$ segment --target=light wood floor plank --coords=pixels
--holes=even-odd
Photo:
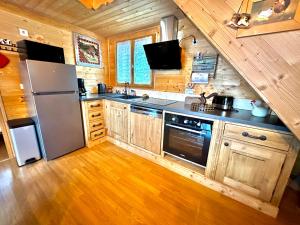
[[[155,224],[173,225],[194,224],[210,225],[241,224],[245,225],[252,224],[266,225],[277,224],[298,224],[300,217],[299,208],[290,203],[295,199],[295,193],[288,193],[278,218],[274,219],[204,187],[190,180],[180,176],[162,167],[128,152],[108,142],[89,149],[82,149],[50,162],[40,161],[34,164],[19,168],[13,160],[3,161],[0,165],[0,225],[20,224],[25,225],[44,224],[92,224],[111,225],[134,224]]]

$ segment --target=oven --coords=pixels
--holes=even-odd
[[[170,113],[166,112],[165,115],[164,131],[163,150],[166,153],[201,166],[206,167],[211,138],[213,125],[213,121],[206,120],[187,116]]]

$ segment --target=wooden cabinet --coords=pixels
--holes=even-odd
[[[162,123],[162,119],[160,118],[150,116],[136,113],[130,113],[130,143],[137,146],[149,151],[150,151],[156,154],[160,154],[161,150]]]
[[[105,135],[104,123],[103,100],[93,100],[95,101],[90,101],[82,102],[82,111],[84,127],[85,138],[86,146],[91,147],[102,142]]]
[[[221,182],[229,186],[247,193],[262,200],[269,202],[271,199],[277,183],[286,155],[280,152],[272,151],[272,149],[262,147],[255,145],[233,140],[223,139],[220,151],[219,160],[216,175],[216,180]]]
[[[259,200],[270,203],[274,206],[278,206],[282,197],[290,175],[297,154],[299,150],[299,143],[290,133],[286,132],[260,128],[241,124],[225,123],[224,128],[220,137],[220,147],[215,149],[215,157],[211,159],[217,162],[214,179],[238,191],[254,197]]]
[[[107,102],[105,107],[106,107],[105,111],[106,117],[105,122],[106,120],[106,127],[108,131],[108,135],[114,138],[115,139],[122,141],[126,143],[128,142],[128,126],[129,120],[128,116],[130,108],[128,104],[121,103],[119,102],[110,101],[108,102]]]

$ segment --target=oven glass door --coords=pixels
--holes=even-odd
[[[197,131],[186,129],[168,124],[165,125],[164,142],[164,151],[171,154],[200,165],[204,167],[206,166],[209,148],[211,136],[211,133],[208,131]]]

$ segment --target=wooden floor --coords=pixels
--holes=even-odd
[[[77,224],[88,225],[95,224],[108,225],[113,224],[117,225],[130,224],[193,225],[197,224],[208,225],[242,225],[299,224],[300,218],[300,208],[296,206],[297,196],[294,192],[287,192],[278,219],[274,219],[204,187],[192,181],[178,175],[164,168],[130,153],[110,143],[106,142],[93,148],[80,150],[50,162],[40,161],[34,164],[19,168],[13,160],[8,160],[0,163],[0,225],[20,224],[24,225],[47,224],[55,225],[62,224]]]

